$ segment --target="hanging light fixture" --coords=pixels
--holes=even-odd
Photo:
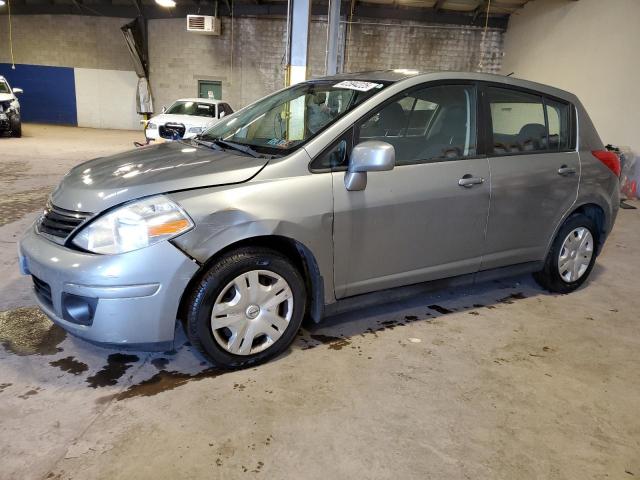
[[[172,8],[176,6],[176,4],[175,0],[155,0],[156,3],[161,6],[167,8]],[[0,0],[0,2],[3,1],[5,0]]]

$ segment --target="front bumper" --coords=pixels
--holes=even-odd
[[[150,349],[164,348],[173,341],[177,313],[180,299],[189,281],[198,269],[198,265],[170,243],[165,241],[143,249],[119,255],[100,255],[81,252],[66,248],[52,242],[37,234],[32,226],[27,232],[19,244],[20,266],[23,274],[33,275],[37,293],[36,298],[43,311],[57,324],[74,335],[95,343]],[[66,299],[70,297],[90,299],[93,304],[91,323],[85,326],[69,320],[69,316],[63,312],[69,310]]]

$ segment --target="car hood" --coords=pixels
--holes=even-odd
[[[96,213],[121,203],[142,197],[173,191],[245,182],[256,175],[267,163],[269,159],[249,157],[228,152],[218,151],[203,147],[194,147],[184,142],[169,142],[145,147],[108,157],[95,159],[74,167],[63,179],[51,196],[51,200],[54,205],[69,210]]]
[[[0,102],[9,101],[15,100],[14,99],[14,95],[12,94],[4,93],[0,93]]]
[[[178,123],[183,124],[187,127],[204,127],[215,124],[217,119],[210,117],[204,117],[188,115],[161,114],[150,119],[150,122],[159,125],[163,125],[167,123]]]

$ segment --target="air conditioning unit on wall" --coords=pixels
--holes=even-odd
[[[190,32],[208,35],[221,35],[221,23],[219,17],[200,15],[187,15],[187,31]]]

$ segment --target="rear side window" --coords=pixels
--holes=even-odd
[[[395,147],[396,166],[460,159],[476,155],[476,91],[473,85],[448,85],[428,87],[405,93],[367,118],[359,126],[359,141],[379,140],[389,143]]]
[[[543,151],[559,151],[568,149],[570,144],[570,112],[569,105],[537,95],[502,88],[488,87],[487,92],[492,124],[493,153],[498,154],[513,154]]]

